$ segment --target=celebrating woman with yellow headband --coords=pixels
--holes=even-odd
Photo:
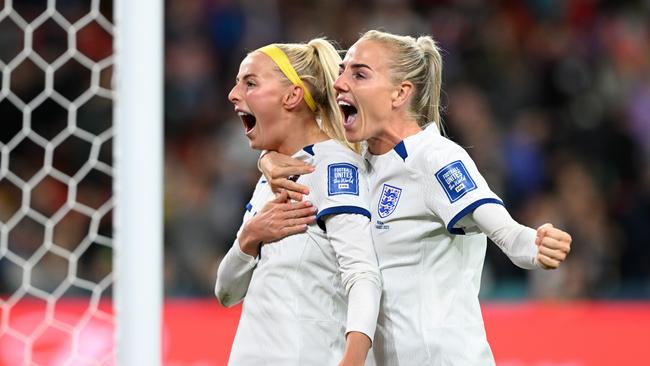
[[[366,173],[363,160],[345,140],[340,120],[341,113],[335,98],[333,85],[341,59],[333,45],[322,39],[315,39],[306,44],[273,44],[252,52],[242,61],[236,81],[229,97],[242,121],[252,149],[278,151],[314,166],[313,174],[293,178],[296,182],[311,188],[311,192],[303,202],[290,202],[285,192],[276,197],[262,176],[245,211],[243,223],[231,248],[219,265],[215,293],[222,304],[229,307],[243,300],[243,310],[229,360],[230,365],[364,365],[375,332],[381,289],[379,273],[370,233]],[[312,207],[318,207],[319,211],[314,220]]]

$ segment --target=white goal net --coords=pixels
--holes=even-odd
[[[115,365],[114,318],[111,300],[114,280],[112,218],[114,203],[112,186],[114,171],[112,155],[113,129],[113,1],[0,0],[0,349],[0,365]]]

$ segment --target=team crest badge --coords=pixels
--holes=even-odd
[[[385,218],[394,212],[396,208],[399,201],[401,195],[402,189],[384,183],[378,206],[378,213],[381,218]]]

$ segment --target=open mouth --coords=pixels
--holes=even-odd
[[[240,111],[239,110],[238,114],[244,124],[246,131],[247,135],[249,133],[255,128],[256,124],[256,117],[252,114]]]
[[[352,124],[356,120],[357,114],[357,108],[351,104],[345,101],[339,101],[339,107],[343,115],[344,125],[347,126]]]

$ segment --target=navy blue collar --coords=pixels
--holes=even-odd
[[[405,161],[408,156],[408,154],[403,140],[402,139],[394,148],[395,152]]]
[[[302,150],[313,156],[315,156],[315,154],[313,150],[314,144],[310,144],[312,145],[305,146]]]

